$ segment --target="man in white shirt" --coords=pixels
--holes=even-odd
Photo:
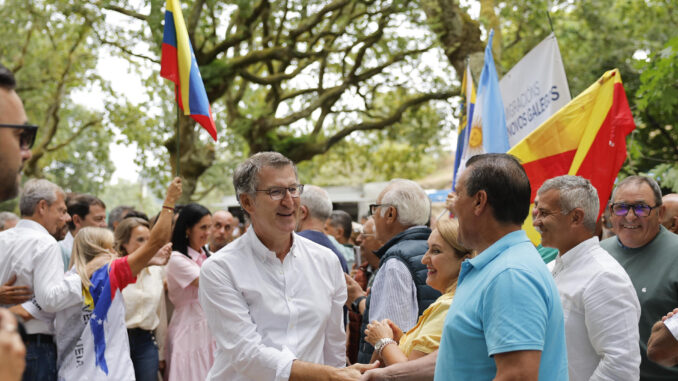
[[[212,256],[203,264],[200,277],[199,298],[217,345],[214,364],[208,375],[207,380],[266,380],[355,379],[366,366],[345,368],[345,339],[342,308],[346,299],[346,286],[338,258],[328,249],[294,233],[303,185],[299,184],[296,169],[291,161],[279,153],[265,152],[253,155],[238,166],[233,177],[234,188],[241,206],[251,219],[251,230]]]
[[[538,201],[535,205],[533,225],[541,233],[543,246],[557,248],[560,254],[556,259],[552,273],[559,292],[564,312],[569,375],[571,381],[586,380],[638,380],[641,357],[638,342],[639,338],[638,323],[640,316],[640,305],[630,278],[618,262],[599,245],[598,237],[594,235],[599,208],[597,191],[588,180],[581,177],[566,175],[547,180],[538,191]]]
[[[67,213],[64,201],[64,192],[56,185],[44,179],[32,179],[25,183],[19,203],[22,218],[15,228],[0,233],[0,272],[0,284],[16,276],[16,285],[33,287],[34,299],[30,303],[37,310],[49,313],[57,311],[65,301],[81,297],[81,290],[77,287],[67,290],[54,287],[60,284],[63,277],[63,267],[59,245],[53,236],[62,229],[70,217]],[[56,380],[56,349],[52,340],[53,326],[38,319],[26,321],[27,365],[23,380]]]

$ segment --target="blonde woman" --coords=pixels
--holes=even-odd
[[[70,270],[65,276],[62,286],[67,290],[80,287],[82,291],[82,298],[75,299],[56,314],[55,321],[58,361],[58,380],[92,379],[101,380],[135,380],[134,370],[130,358],[128,338],[124,320],[125,312],[121,291],[128,284],[136,281],[136,275],[147,265],[161,265],[166,263],[171,252],[171,244],[167,243],[170,237],[174,203],[181,194],[181,180],[176,177],[169,186],[161,215],[150,234],[149,241],[127,256],[119,257],[113,249],[114,237],[110,231],[102,228],[83,228],[75,237]]]
[[[462,246],[458,240],[458,224],[456,220],[444,217],[439,220],[436,229],[432,231],[428,241],[429,248],[421,262],[426,265],[428,270],[426,283],[443,294],[423,312],[415,326],[405,334],[388,319],[381,321],[372,321],[367,327],[365,332],[367,341],[375,347],[372,360],[379,359],[385,366],[422,357],[438,349],[440,343],[444,320],[453,298],[462,262],[466,259],[473,257],[472,251]]]
[[[130,349],[130,354],[134,369],[136,381],[157,381],[158,370],[164,370],[164,344],[167,328],[167,319],[163,281],[164,277],[164,267],[158,266],[148,266],[139,272],[136,282],[128,285],[122,292],[125,304],[125,318]],[[145,219],[134,217],[127,217],[120,222],[115,230],[115,240],[114,247],[118,254],[125,256],[132,254],[150,239],[150,225]]]

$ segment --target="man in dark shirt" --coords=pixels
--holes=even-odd
[[[330,249],[336,254],[345,273],[349,272],[346,260],[343,255],[339,250],[328,238],[324,232],[324,228],[325,222],[329,217],[332,212],[332,205],[328,193],[323,189],[319,187],[311,185],[305,185],[300,200],[300,206],[296,232],[297,231],[299,235]]]

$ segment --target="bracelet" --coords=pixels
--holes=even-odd
[[[169,211],[173,212],[175,211],[174,207],[170,207],[170,206],[163,205],[162,208],[164,209],[171,210]]]
[[[355,313],[360,314],[359,306],[360,304],[366,297],[367,296],[363,295],[354,300],[351,304],[351,310]]]
[[[375,348],[375,352],[377,352],[378,357],[381,358],[382,356],[382,352],[385,347],[390,344],[397,344],[393,339],[389,338],[381,338],[376,344],[374,348]]]

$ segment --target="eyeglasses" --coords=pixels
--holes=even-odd
[[[382,206],[394,206],[391,204],[370,204],[369,207],[370,216],[376,214],[377,208],[381,207]]]
[[[290,196],[294,198],[298,198],[302,194],[304,185],[302,184],[298,184],[288,187],[272,187],[268,189],[260,190],[255,190],[258,192],[263,192],[268,194],[272,200],[276,201],[284,198],[287,192],[289,192]]]
[[[649,215],[653,209],[657,208],[662,205],[658,205],[651,207],[644,203],[629,204],[627,203],[614,203],[610,205],[610,207],[613,213],[618,216],[626,216],[631,209],[633,209],[634,213],[637,217],[645,217]]]
[[[0,127],[8,128],[21,129],[22,131],[20,135],[20,146],[22,150],[27,150],[31,149],[35,141],[36,134],[39,126],[27,124],[20,125],[14,124],[0,124]]]

